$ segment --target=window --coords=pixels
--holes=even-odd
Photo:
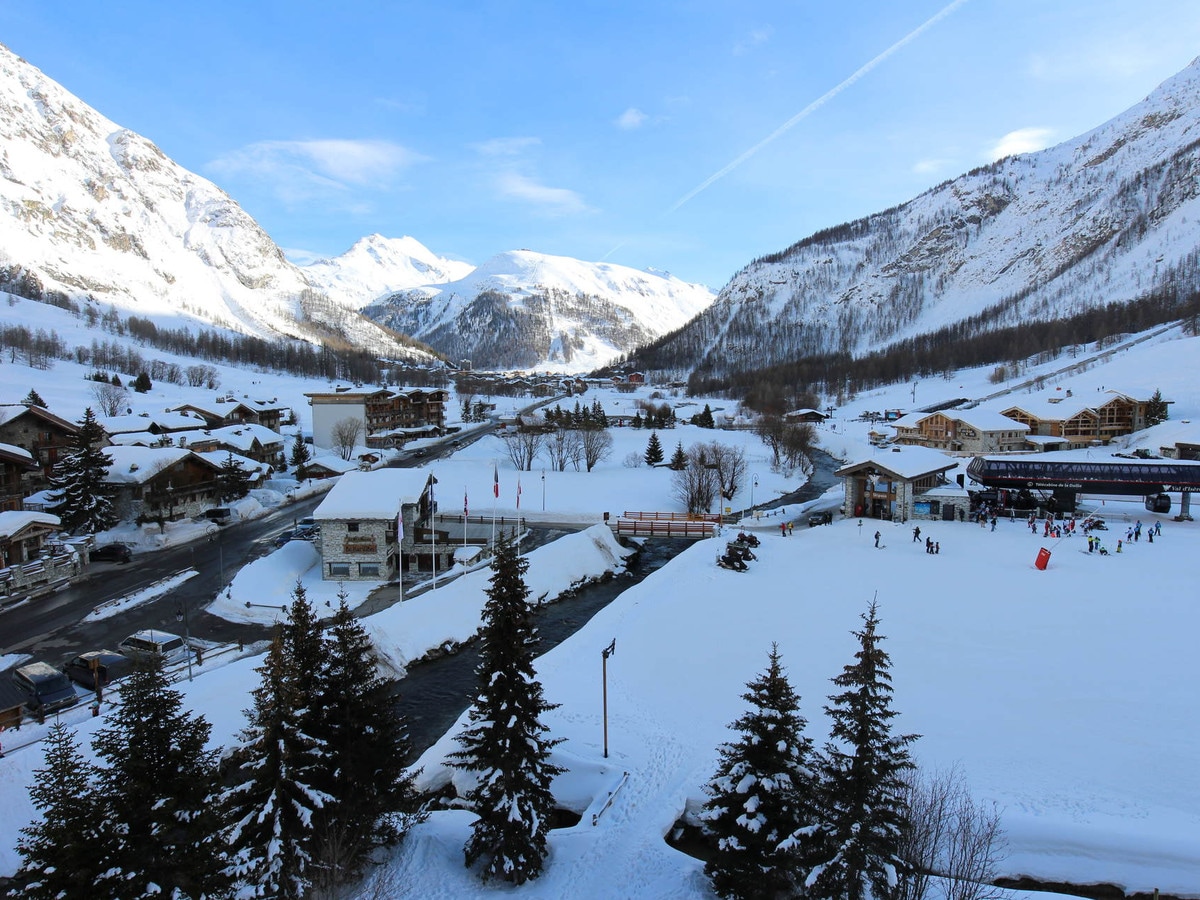
[[[367,576],[378,577],[380,574],[380,567],[378,563],[359,563],[358,568],[358,572],[359,576]]]
[[[359,522],[348,522],[346,527],[348,532],[353,533],[357,533],[359,530]]]
[[[342,562],[330,562],[328,564],[329,576],[350,576],[350,564]]]

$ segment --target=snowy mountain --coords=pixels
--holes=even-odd
[[[1127,302],[1160,291],[1193,292],[1200,281],[1197,250],[1200,238],[1200,61],[1196,61],[1131,109],[1085,135],[1043,151],[1007,158],[942,184],[900,206],[857,221],[819,231],[783,251],[756,260],[735,275],[705,312],[638,364],[644,368],[724,374],[736,369],[751,369],[838,349],[856,354],[979,316],[975,329],[990,330],[1030,321],[1057,319],[1102,304]]]
[[[467,263],[439,257],[413,237],[387,238],[377,233],[358,240],[346,253],[334,258],[319,260],[302,268],[310,284],[349,308],[357,310],[386,295],[424,285],[454,281],[465,277],[475,268]]]
[[[618,355],[684,324],[712,302],[712,293],[702,285],[686,283],[667,274],[520,250],[498,254],[459,280],[396,292],[364,308],[363,313],[376,321],[421,340],[455,360],[468,359],[479,369],[544,369],[581,373],[605,364]]]
[[[200,323],[265,337],[284,335],[308,340],[337,339],[384,352],[405,352],[382,330],[319,294],[250,216],[214,184],[179,166],[147,139],[113,123],[0,44],[0,266],[33,274],[44,287],[78,298],[90,297],[123,313],[149,317],[170,327]]]

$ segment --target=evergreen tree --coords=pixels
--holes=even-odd
[[[132,387],[135,392],[146,393],[152,389],[153,385],[148,373],[142,370],[138,375],[133,383]]]
[[[100,448],[105,441],[104,431],[97,422],[92,409],[88,406],[73,438],[73,447],[57,465],[51,481],[56,496],[47,511],[60,517],[63,530],[72,533],[95,533],[111,527],[116,521],[111,489],[105,480],[112,462]]]
[[[342,592],[339,607],[325,630],[326,664],[321,673],[317,706],[324,712],[313,730],[326,755],[317,785],[328,798],[316,815],[318,886],[331,888],[357,873],[371,850],[381,844],[400,839],[414,820],[417,798],[412,775],[406,774],[405,761],[410,749],[404,721],[394,713],[389,681],[379,674],[377,658],[367,631],[349,609]]]
[[[675,471],[682,471],[687,468],[688,463],[688,459],[681,442],[677,442],[677,447],[668,465],[669,468]]]
[[[487,420],[487,405],[481,400],[477,400],[474,406],[473,420],[476,422],[483,422]]]
[[[815,779],[810,764],[812,741],[803,734],[807,723],[799,711],[799,699],[782,668],[777,647],[772,645],[767,671],[747,684],[748,692],[742,695],[752,708],[729,726],[740,734],[739,740],[721,746],[718,771],[706,788],[709,795],[704,814],[717,847],[704,869],[719,896],[741,900],[767,900],[792,894],[798,865],[791,836],[815,823]]]
[[[218,490],[222,501],[233,501],[247,496],[250,490],[251,476],[230,450],[227,454],[227,459],[221,466],[217,476]]]
[[[701,412],[694,415],[691,420],[691,423],[696,426],[710,429],[715,428],[715,420],[710,405],[706,403],[704,408]]]
[[[83,760],[74,733],[60,722],[51,727],[45,743],[45,767],[36,770],[29,790],[34,807],[42,813],[42,819],[22,829],[17,849],[23,861],[13,877],[8,896],[34,900],[93,896],[92,887],[105,869],[100,855],[98,801],[93,784],[94,770]]]
[[[813,835],[796,835],[796,844],[815,861],[807,876],[807,896],[832,900],[883,900],[897,896],[899,883],[907,868],[899,853],[902,835],[908,826],[904,776],[913,766],[906,748],[918,735],[893,735],[890,722],[897,714],[891,707],[890,657],[879,645],[877,606],[873,601],[864,617],[865,627],[854,633],[860,645],[855,658],[832,682],[843,691],[831,696],[825,710],[832,722],[831,737],[822,758],[822,825]]]
[[[597,398],[593,403],[592,408],[592,420],[596,427],[601,428],[607,428],[609,423],[605,412],[603,406]]]
[[[27,406],[34,406],[46,409],[47,404],[40,396],[35,389],[31,388],[29,392],[22,401],[23,404]]]
[[[554,803],[550,788],[551,779],[564,770],[549,762],[550,750],[560,741],[548,739],[540,715],[557,707],[545,701],[533,667],[533,648],[536,638],[524,576],[529,561],[519,556],[511,538],[503,538],[497,543],[480,640],[479,693],[469,713],[470,726],[456,738],[463,749],[450,754],[456,768],[478,773],[478,783],[466,795],[479,817],[472,825],[472,834],[464,848],[467,867],[483,858],[482,878],[498,877],[520,885],[540,875],[547,850],[549,819]]]
[[[249,724],[239,737],[239,745],[232,754],[233,785],[225,794],[230,826],[225,836],[235,857],[227,872],[253,897],[301,898],[307,895],[315,877],[314,818],[330,798],[318,786],[325,768],[324,752],[313,735],[318,700],[312,682],[318,677],[322,643],[319,625],[302,586],[297,583],[288,615],[259,670],[261,684],[252,692],[254,707],[247,712]]]
[[[641,410],[637,410],[631,424],[632,427],[638,429],[642,428],[644,424],[644,421],[641,414]]]
[[[295,471],[298,478],[302,476],[303,469],[305,465],[311,458],[309,449],[300,432],[297,432],[294,438],[289,459],[289,463]]]
[[[1151,426],[1159,424],[1166,421],[1169,417],[1168,403],[1162,398],[1161,390],[1156,390],[1146,405],[1145,414],[1146,426]]]
[[[461,417],[463,422],[469,422],[473,421],[472,412],[472,400],[470,396],[466,396],[462,398],[461,409]]]
[[[114,387],[122,387],[123,385],[121,380],[118,374],[114,373],[111,377],[110,382]]]
[[[644,460],[648,466],[652,467],[661,463],[664,458],[664,452],[656,432],[652,432],[647,445],[644,455]]]
[[[89,894],[122,900],[156,895],[199,898],[225,896],[229,889],[224,870],[227,863],[216,796],[218,789],[217,750],[205,749],[211,725],[183,709],[182,694],[170,687],[160,660],[150,660],[123,679],[119,703],[107,726],[96,732],[92,748],[108,764],[97,773],[97,794],[101,799],[98,845],[104,855],[105,870]]]

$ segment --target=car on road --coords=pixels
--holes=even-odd
[[[832,523],[834,514],[832,510],[824,510],[810,514],[807,521],[809,526],[827,525]]]
[[[190,650],[183,637],[154,629],[137,631],[125,639],[117,646],[120,653],[134,660],[160,659],[168,663],[182,661]]]
[[[129,657],[112,650],[95,650],[82,653],[74,658],[65,665],[63,671],[71,680],[91,690],[105,687],[115,680],[129,673],[135,665],[135,661]]]
[[[24,704],[27,709],[40,716],[74,705],[79,700],[71,680],[62,672],[44,662],[33,662],[16,668],[13,673],[13,680],[26,697]]]
[[[89,552],[89,556],[92,561],[108,561],[120,563],[128,563],[132,558],[132,549],[128,544],[117,542],[97,546]]]
[[[293,538],[295,533],[295,529],[287,529],[276,536],[273,540],[273,544],[276,548],[281,547]]]
[[[217,507],[206,510],[203,514],[204,517],[221,526],[229,524],[236,520],[236,515],[233,509],[226,507]]]

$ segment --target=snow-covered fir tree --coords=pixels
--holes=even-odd
[[[907,748],[919,735],[893,735],[892,720],[898,713],[891,708],[892,691],[889,656],[880,646],[877,605],[872,601],[861,630],[853,632],[860,645],[853,662],[832,680],[842,692],[831,695],[825,710],[831,721],[830,739],[821,758],[821,827],[811,834],[798,834],[796,844],[815,861],[806,878],[806,896],[831,900],[888,900],[896,896],[906,868],[899,851],[907,820],[905,775],[913,766]]]
[[[644,460],[648,466],[655,466],[662,462],[664,458],[664,451],[656,431],[651,433],[644,455]]]
[[[94,769],[83,760],[74,732],[61,723],[54,723],[45,739],[45,767],[35,770],[29,791],[34,806],[43,817],[22,829],[17,849],[22,861],[9,886],[7,897],[37,900],[93,896],[92,887],[105,869],[100,850],[100,821],[93,781]]]
[[[72,533],[95,533],[111,527],[116,520],[111,488],[106,481],[111,462],[101,449],[107,438],[89,406],[79,423],[79,431],[72,437],[73,447],[57,464],[51,482],[55,492],[53,500],[47,511],[60,518],[63,530]]]
[[[305,464],[310,460],[311,456],[309,449],[302,436],[298,431],[294,438],[289,458],[289,463],[295,471],[298,478],[302,476],[302,470]]]
[[[240,460],[235,458],[230,450],[217,475],[217,483],[221,499],[226,502],[241,499],[249,494],[251,483],[251,476]]]
[[[319,718],[310,729],[324,752],[323,764],[317,772],[317,786],[327,798],[315,815],[317,886],[329,889],[357,873],[374,847],[400,839],[415,820],[418,802],[412,776],[404,768],[410,750],[405,721],[395,713],[389,681],[379,674],[378,659],[367,631],[347,606],[343,591],[337,610],[325,629],[325,664],[317,681]]]
[[[549,761],[550,751],[560,741],[547,738],[541,715],[556,706],[546,702],[532,662],[535,633],[524,576],[529,562],[518,555],[512,538],[503,537],[497,545],[480,636],[479,693],[469,713],[469,727],[456,738],[463,749],[450,754],[453,766],[477,774],[478,781],[466,796],[477,816],[464,851],[468,867],[482,859],[481,876],[521,884],[540,875],[547,852],[547,837],[554,800],[549,788],[553,777],[564,770]]]
[[[44,401],[34,388],[31,388],[27,395],[21,402],[27,406],[34,406],[46,409],[48,404]]]
[[[219,812],[218,750],[206,748],[211,726],[205,719],[185,711],[181,693],[170,686],[159,659],[141,664],[122,681],[119,704],[92,741],[97,756],[107,764],[99,769],[96,782],[100,808],[98,842],[104,857],[104,871],[87,895],[122,900],[155,896],[187,898],[218,897],[227,895],[226,855]]]
[[[669,468],[675,471],[681,471],[687,468],[688,462],[688,458],[681,442],[677,442],[677,446],[668,465]]]
[[[742,695],[751,708],[730,725],[740,738],[721,747],[717,772],[705,789],[709,796],[704,813],[708,832],[715,840],[714,853],[704,868],[719,896],[741,900],[769,900],[794,893],[796,874],[803,869],[793,849],[792,835],[815,825],[815,777],[812,767],[812,741],[804,733],[807,723],[799,711],[800,699],[783,670],[777,646],[772,645],[767,670],[747,685],[748,691]]]
[[[227,873],[240,885],[243,896],[299,899],[307,895],[314,881],[314,817],[330,798],[318,787],[325,763],[324,750],[311,734],[316,698],[315,684],[321,660],[321,630],[303,588],[297,583],[287,618],[258,671],[262,681],[252,693],[254,706],[247,712],[249,723],[232,755],[233,785],[224,794],[230,825],[225,836],[234,858]]]

